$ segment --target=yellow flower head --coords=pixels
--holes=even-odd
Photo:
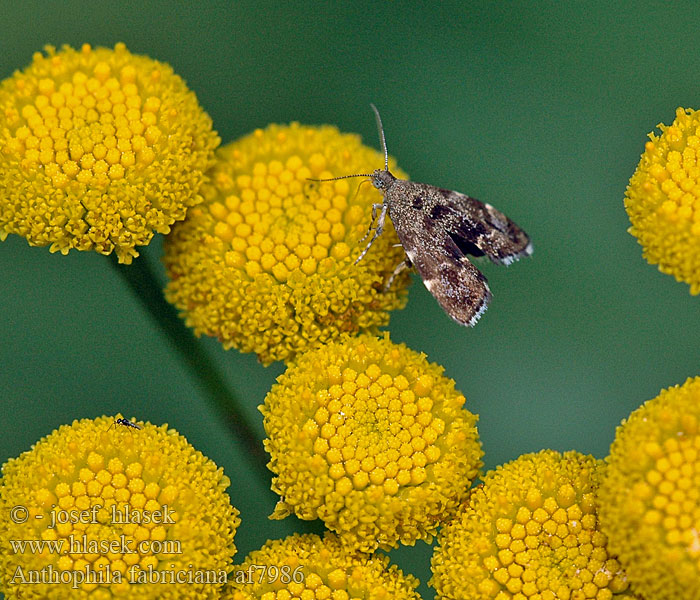
[[[602,530],[609,536],[610,547],[619,557],[639,593],[649,600],[698,600],[700,592],[700,376],[666,390],[633,412],[627,421],[618,427],[599,494]]]
[[[408,275],[399,276],[387,291],[384,284],[405,255],[387,218],[387,228],[360,263],[354,264],[366,242],[359,242],[369,229],[373,203],[381,202],[381,194],[370,184],[363,185],[355,179],[316,183],[307,180],[371,171],[384,163],[382,154],[362,144],[358,135],[342,134],[333,126],[310,127],[293,123],[289,126],[271,125],[219,150],[217,166],[210,172],[212,183],[203,187],[205,203],[188,213],[188,217],[166,241],[165,261],[171,280],[165,292],[169,300],[183,311],[187,322],[196,332],[218,337],[225,347],[256,353],[263,363],[291,359],[296,354],[347,333],[371,330],[388,323],[388,311],[404,306]]]
[[[34,445],[31,450],[4,464],[0,481],[0,589],[8,599],[79,600],[106,600],[114,597],[143,600],[154,599],[211,598],[221,590],[231,569],[235,532],[239,523],[238,511],[232,507],[225,491],[230,482],[221,469],[195,449],[174,430],[141,422],[138,429],[115,423],[111,417],[74,421],[70,426],[64,425]]]
[[[626,193],[625,206],[632,224],[630,231],[644,248],[644,256],[650,264],[658,264],[659,270],[689,284],[692,295],[700,292],[700,113],[689,109],[677,108],[676,118],[671,126],[658,125],[663,133],[658,137],[651,132],[636,172],[631,179]]]
[[[360,599],[375,600],[421,600],[415,589],[419,582],[415,577],[403,574],[395,565],[389,566],[389,560],[387,556],[356,553],[349,550],[332,534],[327,534],[323,539],[315,535],[301,535],[295,534],[283,540],[268,541],[260,550],[252,552],[242,565],[237,565],[229,579],[231,585],[226,587],[222,600],[288,600],[292,598],[340,600]]]
[[[59,52],[47,45],[46,56],[36,52],[31,66],[0,83],[0,241],[11,232],[25,237],[32,246],[50,246],[50,251],[94,250],[105,255],[115,251],[121,263],[129,263],[137,253],[135,246],[148,244],[155,232],[168,233],[173,222],[184,218],[187,208],[201,201],[198,191],[219,141],[208,115],[202,111],[195,96],[169,65],[131,54],[122,43],[111,49],[86,46],[77,51],[65,45]]]
[[[261,407],[268,439],[265,443],[272,459],[268,466],[275,474],[271,488],[281,496],[273,518],[281,518],[292,512],[302,519],[319,518],[349,546],[365,552],[423,540],[430,541],[440,523],[452,517],[481,466],[482,453],[475,425],[477,417],[462,408],[466,398],[454,389],[454,381],[442,375],[442,368],[427,361],[425,356],[384,339],[363,335],[339,341],[305,354],[278,379]]]
[[[537,453],[524,455],[486,475],[481,486],[474,489],[458,516],[440,532],[432,563],[433,577],[431,581],[440,599],[481,600],[556,600],[583,600],[589,598],[604,600],[626,597],[630,593],[618,560],[612,558],[606,546],[606,537],[599,531],[596,513],[596,495],[600,474],[600,461],[573,451],[562,454],[549,449]]]

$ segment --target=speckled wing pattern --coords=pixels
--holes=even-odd
[[[491,206],[466,195],[428,185],[397,179],[385,190],[385,202],[390,217],[408,259],[418,272],[426,286],[447,314],[460,324],[473,326],[486,309],[491,296],[486,278],[469,260],[467,255],[488,257],[494,262],[506,265],[533,252],[528,235],[506,216]]]

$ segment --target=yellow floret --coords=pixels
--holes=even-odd
[[[265,445],[272,458],[269,467],[275,474],[272,487],[281,497],[273,517],[281,518],[292,512],[302,519],[322,519],[330,530],[337,532],[346,546],[366,551],[431,539],[440,523],[452,517],[480,468],[482,454],[475,425],[477,417],[463,408],[465,397],[454,389],[454,381],[443,376],[441,368],[407,347],[366,335],[339,341],[303,355],[280,377],[261,407],[268,439]]]
[[[27,452],[3,465],[0,483],[0,590],[8,600],[32,597],[53,600],[101,598],[176,599],[218,597],[229,572],[235,551],[234,534],[239,524],[238,511],[232,507],[225,491],[230,482],[220,469],[171,428],[139,422],[140,430],[114,423],[114,417],[77,420],[42,439]],[[17,550],[12,544],[14,540],[53,541],[55,548]]]
[[[596,495],[602,462],[573,451],[562,454],[548,449],[535,454],[527,454],[486,474],[482,485],[475,488],[453,521],[441,529],[432,561],[433,578],[430,583],[435,588],[439,599],[480,600],[494,599],[541,600],[627,597],[631,594],[619,562],[608,552],[606,537],[599,531],[596,513]]]
[[[671,126],[659,125],[662,135],[649,134],[650,141],[646,143],[639,165],[628,186],[625,199],[625,206],[632,225],[629,232],[637,238],[644,250],[644,256],[650,264],[657,264],[660,271],[674,276],[677,280],[688,283],[692,294],[700,294],[700,165],[697,160],[700,149],[700,113],[690,109],[677,108],[675,121]]]
[[[219,141],[208,115],[200,107],[195,96],[170,66],[143,56],[132,55],[122,43],[111,49],[85,46],[78,50],[65,46],[59,51],[47,45],[46,56],[36,53],[30,66],[0,83],[0,241],[11,233],[25,237],[32,246],[50,246],[50,251],[93,250],[103,254],[116,253],[120,262],[129,263],[137,255],[136,246],[147,245],[155,233],[168,233],[173,222],[183,219],[188,208],[202,201],[199,191],[205,172],[213,163],[213,152]]]
[[[700,377],[687,379],[685,384],[664,390],[655,398],[634,411],[618,429],[607,460],[608,464],[600,492],[600,512],[602,529],[609,537],[611,549],[618,554],[632,582],[643,596],[651,600],[700,599]]]
[[[362,145],[358,135],[342,134],[333,126],[309,127],[293,123],[289,126],[271,125],[219,150],[217,166],[210,172],[212,184],[204,186],[205,203],[191,212],[166,241],[165,263],[171,279],[165,294],[181,311],[195,333],[216,336],[226,348],[235,347],[245,352],[255,352],[263,363],[291,359],[299,353],[350,332],[372,331],[388,322],[389,311],[405,305],[408,276],[404,273],[385,291],[386,281],[405,255],[387,218],[387,228],[360,263],[354,264],[366,242],[360,242],[370,226],[372,203],[381,202],[379,191],[354,179],[318,183],[307,180],[370,171],[383,163],[381,154]]]
[[[235,567],[229,578],[230,583],[223,592],[222,600],[289,600],[296,598],[307,600],[348,600],[361,598],[371,600],[421,600],[415,589],[419,582],[413,576],[405,575],[394,565],[390,566],[388,556],[357,553],[345,547],[334,534],[328,534],[323,538],[313,535],[295,535],[282,540],[268,541],[261,549],[250,553],[242,564]]]

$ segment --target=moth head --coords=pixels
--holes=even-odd
[[[370,176],[372,183],[375,188],[382,190],[387,190],[393,183],[396,179],[388,170],[376,169]]]

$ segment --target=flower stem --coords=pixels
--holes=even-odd
[[[134,294],[158,325],[194,376],[200,383],[210,403],[228,428],[245,448],[247,457],[264,483],[265,487],[269,487],[271,475],[266,467],[267,457],[260,439],[256,435],[254,426],[250,423],[241,407],[240,399],[229,389],[223,376],[214,366],[214,362],[181,319],[173,305],[166,301],[153,270],[144,256],[134,259],[131,265],[119,264],[114,252],[110,256],[112,265],[123,278]]]

